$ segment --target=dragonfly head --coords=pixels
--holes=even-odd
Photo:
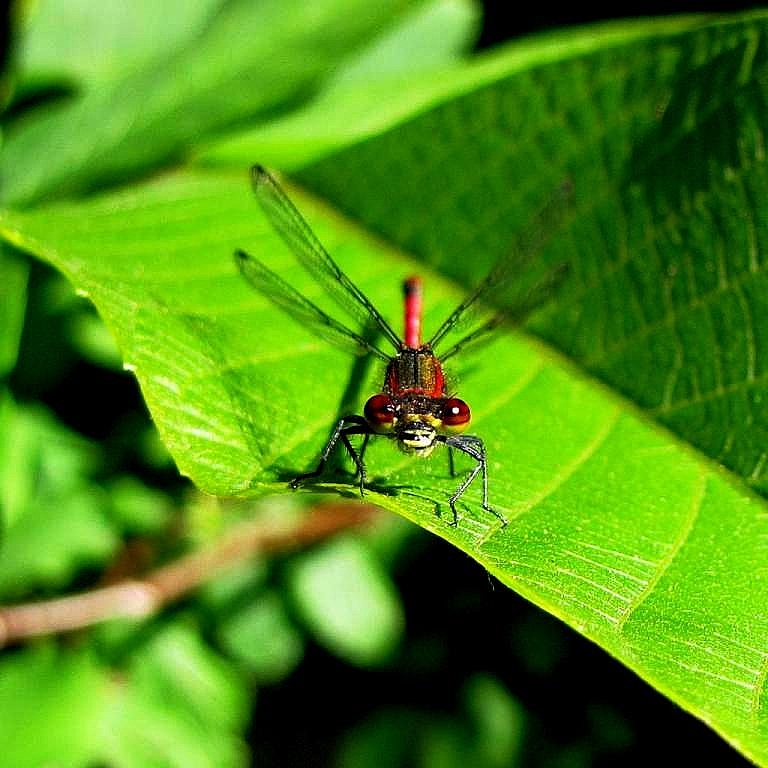
[[[454,398],[436,398],[421,394],[410,394],[402,396],[394,396],[384,392],[373,396],[367,401],[364,412],[365,418],[373,432],[395,438],[403,451],[411,455],[428,456],[433,449],[438,435],[462,433],[470,423],[470,410],[464,401]]]

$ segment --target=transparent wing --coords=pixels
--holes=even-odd
[[[460,351],[477,345],[488,338],[489,333],[502,324],[507,323],[515,325],[520,324],[538,307],[545,303],[556,291],[558,287],[567,274],[568,270],[568,264],[560,264],[554,268],[528,291],[527,295],[513,306],[499,311],[461,338],[448,349],[439,355],[441,361],[445,361]]]
[[[572,198],[572,184],[566,181],[531,223],[517,238],[507,257],[501,259],[483,280],[445,320],[428,342],[434,350],[450,333],[465,331],[463,337],[445,352],[440,354],[441,359],[446,359],[471,343],[479,340],[503,322],[520,323],[535,309],[550,297],[567,273],[566,265],[560,264],[536,276],[532,274],[531,263],[562,220]],[[474,330],[466,331],[474,325]]]
[[[330,316],[257,259],[243,251],[239,250],[235,252],[236,263],[247,282],[279,308],[313,332],[345,351],[358,355],[369,353],[387,362],[391,357],[377,348],[361,335],[350,329]]]
[[[359,323],[360,328],[370,327],[372,321],[396,351],[401,348],[401,340],[388,323],[362,292],[338,266],[319,241],[306,221],[287,196],[278,183],[263,166],[255,165],[252,169],[252,181],[255,195],[270,223],[305,269],[343,311]]]

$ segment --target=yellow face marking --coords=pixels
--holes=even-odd
[[[421,423],[429,425],[435,429],[439,429],[442,424],[442,420],[431,414],[406,414],[403,420],[406,423]]]

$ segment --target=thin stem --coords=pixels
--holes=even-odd
[[[21,639],[75,630],[114,618],[145,618],[198,587],[223,571],[248,560],[257,554],[270,554],[295,550],[371,520],[377,509],[371,505],[335,503],[317,505],[304,519],[285,524],[261,520],[240,524],[208,547],[181,557],[176,561],[152,571],[142,578],[127,579],[109,586],[55,599],[4,607],[0,606],[0,647]]]

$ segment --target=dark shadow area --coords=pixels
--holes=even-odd
[[[544,30],[615,19],[684,14],[689,13],[728,13],[766,6],[760,2],[697,2],[682,0],[662,2],[632,2],[608,5],[601,3],[575,4],[551,3],[530,5],[526,7],[512,6],[503,0],[484,0],[482,4],[484,11],[484,21],[481,35],[477,45],[477,49],[485,49],[516,37]]]
[[[561,765],[603,768],[670,764],[670,744],[692,764],[716,765],[720,768],[744,768],[751,765],[701,722],[684,712],[599,648],[503,586],[492,583],[485,571],[467,556],[436,537],[419,538],[421,548],[399,569],[396,579],[405,603],[408,638],[392,665],[367,671],[353,668],[311,644],[301,666],[280,685],[262,689],[251,729],[252,764],[265,768],[299,768],[330,765],[342,735],[385,709],[455,717],[461,712],[460,696],[467,679],[478,672],[493,675],[527,711],[521,767],[540,768]]]

